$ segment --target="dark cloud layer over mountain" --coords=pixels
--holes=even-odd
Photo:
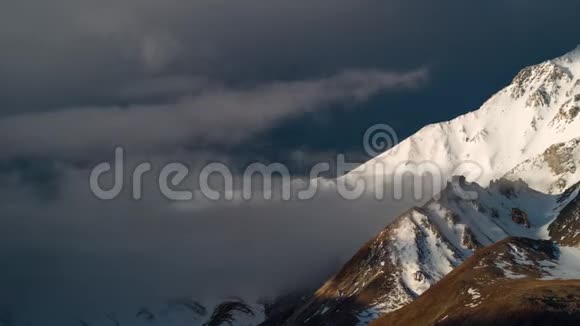
[[[193,165],[215,160],[239,163],[257,159],[307,166],[345,152],[360,160],[366,157],[360,142],[365,129],[376,123],[389,123],[402,139],[428,123],[448,119],[475,108],[504,85],[523,67],[560,55],[580,43],[580,3],[576,0],[547,1],[502,0],[479,1],[373,0],[194,0],[102,0],[5,1],[0,1],[0,256],[7,267],[0,272],[4,295],[0,295],[0,304],[50,301],[50,309],[58,307],[60,301],[85,306],[111,303],[102,309],[115,309],[112,298],[152,300],[177,294],[220,297],[245,292],[257,297],[317,283],[387,221],[398,207],[370,201],[355,203],[338,202],[333,198],[308,203],[234,207],[219,205],[184,211],[154,196],[137,203],[123,199],[110,203],[98,202],[88,192],[88,168],[97,162],[110,159],[116,145],[125,145],[133,159],[185,160]],[[78,293],[94,294],[96,298],[80,302]],[[61,295],[52,295],[59,287],[66,288]]]
[[[373,71],[348,71],[325,79],[294,82],[274,82],[265,86],[242,90],[228,89],[212,89],[193,95],[178,97],[172,103],[135,105],[126,107],[99,107],[75,108],[46,113],[37,113],[0,118],[0,145],[4,150],[0,155],[6,158],[31,155],[69,157],[76,159],[93,158],[95,154],[110,152],[118,144],[134,151],[156,151],[188,145],[193,147],[197,144],[221,145],[228,144],[237,145],[259,132],[274,127],[278,121],[347,101],[361,102],[378,93],[387,90],[417,88],[428,78],[425,69],[402,74]]]
[[[324,110],[297,110],[296,114],[285,114],[267,124],[239,125],[255,137],[239,144],[240,148],[254,146],[274,157],[280,152],[307,148],[318,151],[360,150],[360,136],[368,124],[387,121],[404,137],[426,123],[449,118],[472,108],[505,83],[521,66],[555,56],[568,50],[578,42],[578,1],[564,0],[553,5],[540,1],[490,1],[474,3],[452,0],[434,2],[422,1],[375,0],[265,1],[260,0],[234,1],[127,0],[115,1],[62,0],[47,2],[24,0],[3,3],[0,18],[3,26],[0,36],[0,117],[67,110],[51,117],[65,117],[71,133],[96,120],[106,120],[111,108],[127,108],[131,112],[186,104],[194,114],[197,110],[216,111],[213,125],[226,127],[259,114],[270,115],[271,109],[243,102],[238,110],[220,111],[205,103],[189,103],[182,98],[218,88],[227,90],[224,96],[231,98],[231,91],[268,89],[289,83],[328,79],[352,70],[403,73],[429,67],[431,72],[430,81],[420,93],[380,96],[374,92],[370,102],[356,103],[358,109],[344,115],[341,103],[318,102],[313,105]],[[30,128],[18,127],[26,149],[30,140],[26,133],[42,135],[48,144],[63,141],[49,119],[44,127],[33,126],[47,116],[5,119],[4,124],[31,119]],[[123,113],[126,118],[115,122],[118,128],[129,128],[141,119]],[[288,106],[287,93],[280,92],[280,99],[270,98],[273,106]],[[69,113],[88,106],[96,114]],[[11,141],[11,148],[20,146],[16,135]],[[342,131],[337,137],[335,127]]]
[[[261,83],[281,79],[301,80],[357,68],[408,70],[427,65],[478,63],[487,67],[501,60],[513,63],[514,57],[521,57],[531,50],[536,50],[530,61],[568,49],[576,42],[577,2],[570,0],[559,1],[557,8],[547,10],[544,1],[487,1],[474,4],[456,0],[446,0],[435,3],[424,1],[371,0],[269,1],[258,0],[236,1],[125,0],[119,1],[57,0],[49,3],[26,0],[3,3],[0,15],[4,27],[0,33],[3,51],[0,55],[2,95],[8,102],[2,107],[5,113],[104,104],[118,104],[120,90],[153,77],[181,76],[202,77],[218,82],[241,84]]]

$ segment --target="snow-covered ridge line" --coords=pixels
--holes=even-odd
[[[552,239],[549,228],[558,219],[564,208],[578,204],[580,186],[573,186],[561,195],[545,194],[531,189],[522,181],[501,180],[490,183],[489,188],[473,183],[463,183],[462,187],[477,194],[477,200],[467,200],[457,195],[451,182],[439,198],[432,200],[422,207],[415,207],[403,214],[370,241],[331,279],[284,325],[354,324],[355,317],[357,325],[365,325],[377,318],[405,306],[427,291],[463,262],[479,250],[511,237],[519,237],[527,239],[548,240]],[[542,267],[537,269],[539,277],[556,278],[560,275],[571,275],[576,251],[566,252],[564,259],[566,263],[561,272],[558,261],[551,260],[535,264]],[[526,253],[511,246],[509,260],[499,262],[498,268],[509,278],[517,278],[522,275],[510,261],[525,265]],[[514,219],[514,209],[527,213],[526,222]],[[452,182],[465,182],[461,177]]]
[[[440,168],[445,178],[450,178],[456,167],[465,161],[477,162],[485,173],[474,181],[484,186],[492,180],[500,178],[518,164],[541,154],[553,144],[562,143],[580,137],[580,57],[580,47],[559,58],[523,69],[514,79],[511,84],[493,96],[477,110],[458,117],[450,121],[428,125],[396,146],[366,163],[345,176],[348,179],[371,176],[375,170],[374,165],[379,163],[385,166],[387,171],[395,171],[397,166],[409,161],[418,162],[432,161]]]

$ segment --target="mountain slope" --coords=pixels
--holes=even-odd
[[[551,242],[521,238],[509,238],[478,252],[413,303],[374,322],[373,326],[444,325],[544,325],[548,324],[577,325],[580,319],[580,249],[560,248]],[[572,260],[578,265],[570,266],[568,260]]]
[[[578,186],[558,196],[542,194],[531,189],[524,183],[505,180],[494,182],[488,188],[466,183],[463,178],[455,178],[440,196],[420,208],[413,208],[399,217],[376,237],[363,246],[355,256],[344,266],[340,272],[327,282],[299,309],[287,321],[283,325],[364,325],[380,316],[396,310],[416,299],[479,249],[489,246],[510,236],[520,236],[538,239],[548,239],[555,234],[551,226],[565,223],[571,215],[567,213],[580,199]],[[513,207],[528,212],[528,226],[516,223],[512,218]],[[462,197],[467,193],[474,197],[467,199]]]
[[[402,308],[417,299],[479,250],[514,236],[540,240],[552,239],[566,245],[577,245],[580,241],[580,201],[579,192],[580,170],[576,168],[580,161],[580,48],[557,59],[523,69],[509,86],[497,93],[478,110],[449,121],[428,126],[388,151],[347,174],[339,181],[356,182],[362,177],[381,182],[393,182],[387,179],[404,171],[422,175],[427,162],[440,176],[440,194],[423,206],[408,210],[363,247],[336,275],[327,282],[307,301],[295,310],[281,325],[365,325],[379,317]],[[482,175],[473,175],[474,163],[481,169]],[[471,163],[470,170],[457,170],[466,162]],[[461,174],[478,183],[467,183],[465,177],[451,178]]]
[[[430,284],[450,272],[461,260],[462,254],[458,252],[443,238],[421,210],[413,209],[400,217],[361,249],[343,268],[339,273],[320,288],[308,302],[283,324],[286,325],[318,325],[355,324],[360,320],[373,319],[384,313],[397,309],[408,303],[429,288]],[[415,274],[420,270],[429,270],[431,275]]]
[[[554,222],[550,225],[548,229],[551,240],[552,239],[563,245],[579,247],[580,245],[580,196],[577,196],[574,200],[568,203],[559,213]]]

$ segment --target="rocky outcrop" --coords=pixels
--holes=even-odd
[[[511,180],[517,180],[522,179],[527,181],[531,187],[539,191],[557,195],[572,185],[580,181],[580,138],[576,138],[563,143],[555,144],[549,147],[541,154],[520,164],[507,173],[505,178]]]
[[[580,246],[580,194],[575,199],[568,204],[559,214],[555,221],[550,225],[549,230],[550,237],[555,241],[563,245],[574,246]],[[580,187],[580,184],[575,186],[576,188]]]
[[[511,216],[513,222],[520,225],[524,225],[525,227],[530,228],[530,225],[527,213],[517,208],[512,208],[512,212]]]

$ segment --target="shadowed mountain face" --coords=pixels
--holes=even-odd
[[[409,253],[407,248],[398,247],[395,242],[401,236],[400,232],[407,232],[407,235],[416,237],[417,250],[429,255],[431,247],[426,243],[426,239],[435,239],[434,229],[430,229],[425,216],[420,214],[419,210],[413,209],[402,216],[389,226],[374,239],[365,244],[351,260],[344,266],[340,272],[319,289],[309,301],[292,315],[283,325],[317,325],[356,324],[361,316],[365,314],[374,315],[371,309],[383,309],[394,310],[413,300],[417,295],[404,281],[405,276],[400,264],[404,264],[405,255]],[[457,262],[453,252],[444,241],[439,241],[438,245],[448,250],[449,258]],[[450,271],[451,267],[443,265],[444,269]]]
[[[479,251],[414,302],[373,322],[372,326],[452,325],[577,325],[580,320],[580,280],[552,280],[555,268],[568,269],[558,262],[562,259],[560,250],[553,242],[520,238],[509,238],[494,245]],[[578,278],[580,271],[575,271]]]
[[[549,229],[551,238],[563,245],[572,246],[580,246],[580,196],[577,196],[574,200],[567,205],[560,213],[555,221],[550,225]]]

